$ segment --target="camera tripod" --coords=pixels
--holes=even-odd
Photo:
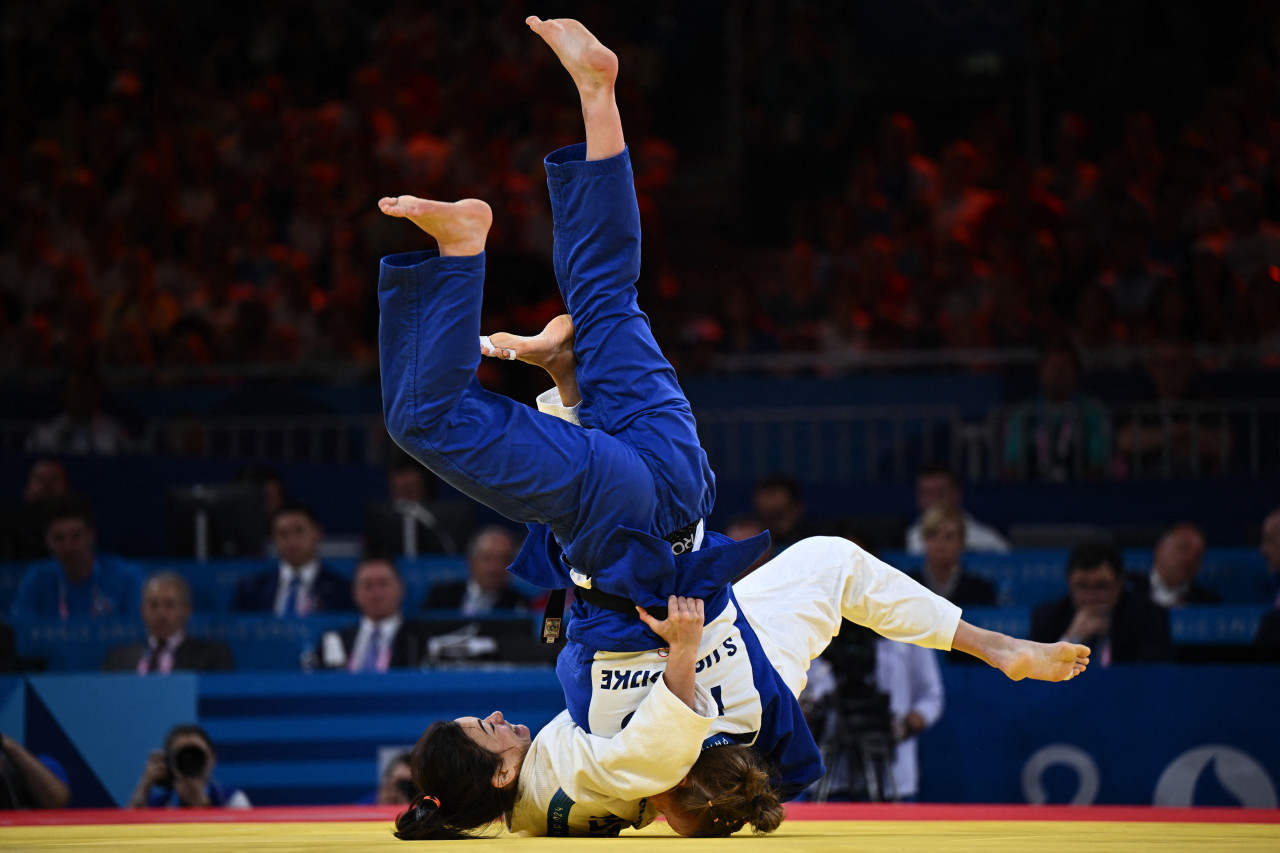
[[[875,690],[869,695],[841,699],[833,725],[821,748],[822,759],[827,770],[814,789],[813,802],[826,802],[837,782],[843,779],[850,794],[863,791],[870,802],[896,801],[898,794],[892,772],[896,748],[892,730],[887,695]]]

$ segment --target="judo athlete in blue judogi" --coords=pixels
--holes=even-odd
[[[640,259],[640,229],[632,172],[611,92],[617,59],[576,22],[529,20],[569,69],[582,95],[588,142],[554,152],[545,161],[554,220],[554,269],[571,321],[560,317],[538,338],[479,339],[485,239],[492,216],[486,204],[472,199],[450,204],[403,196],[380,203],[387,214],[408,218],[437,239],[440,249],[385,257],[379,282],[382,384],[386,425],[397,443],[449,484],[531,530],[511,572],[546,590],[576,589],[565,647],[557,666],[572,721],[582,731],[607,739],[622,731],[663,672],[663,640],[637,616],[636,605],[660,619],[671,595],[703,600],[706,621],[696,682],[715,699],[715,716],[700,746],[750,745],[773,765],[773,784],[783,800],[798,793],[822,775],[821,758],[796,701],[808,666],[848,617],[893,638],[949,649],[962,627],[958,609],[841,539],[801,542],[733,588],[732,582],[767,549],[767,533],[739,543],[704,528],[716,488],[690,408],[635,299]],[[566,347],[574,399],[546,406],[557,418],[483,390],[476,378],[480,339],[487,354],[523,358],[547,367],[546,352]],[[644,799],[610,822],[583,809],[571,792],[549,789],[533,812],[547,806],[547,826],[511,825],[538,834],[574,834],[591,826],[613,835],[624,825],[647,822]],[[655,795],[680,781],[678,776],[640,796]],[[546,774],[521,785],[547,789]],[[1059,674],[1070,678],[1076,654]],[[548,367],[559,387],[565,373]],[[634,756],[637,766],[653,756]]]

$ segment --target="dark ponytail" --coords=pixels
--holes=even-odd
[[[500,756],[481,747],[455,721],[442,721],[430,725],[412,750],[410,764],[414,783],[420,793],[396,819],[396,837],[403,840],[454,840],[478,837],[473,831],[498,820],[511,810],[516,797],[517,783],[499,789],[491,783],[502,765]]]
[[[786,816],[777,791],[770,782],[770,766],[766,759],[749,747],[737,745],[710,748],[703,752],[688,774],[688,783],[671,790],[676,805],[698,823],[692,835],[696,837],[726,837],[751,823],[755,834],[770,833],[777,829]]]

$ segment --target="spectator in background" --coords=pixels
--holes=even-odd
[[[120,672],[134,671],[139,675],[166,675],[176,670],[214,671],[234,669],[234,659],[230,648],[223,643],[188,636],[185,629],[193,613],[191,590],[188,583],[179,573],[162,570],[150,576],[142,588],[141,611],[147,634],[146,642],[117,646],[109,651],[102,667],[103,671]]]
[[[411,763],[411,753],[407,751],[398,755],[387,764],[384,770],[377,790],[361,800],[359,804],[396,805],[408,805],[419,793],[412,780]]]
[[[733,518],[724,530],[724,534],[735,541],[742,541],[765,532],[766,528],[760,520],[754,515],[744,515]],[[749,574],[774,557],[776,553],[772,543],[758,559],[735,580],[739,580]]]
[[[419,620],[404,620],[402,610],[405,589],[402,576],[392,560],[380,558],[367,558],[357,566],[352,585],[353,597],[361,616],[360,623],[343,629],[324,632],[316,655],[321,666],[328,669],[345,669],[351,672],[385,672],[391,668],[417,667],[425,655],[429,633],[427,625]]]
[[[1091,659],[1105,667],[1115,663],[1156,663],[1173,661],[1174,654],[1167,611],[1125,590],[1122,555],[1118,548],[1106,542],[1087,542],[1070,551],[1067,567],[1068,595],[1060,599],[1043,603],[1033,609],[1031,621],[1031,640],[1054,642],[1064,639],[1085,643],[1092,648]]]
[[[965,606],[988,606],[997,604],[997,590],[989,580],[965,572],[962,563],[966,526],[965,516],[954,506],[942,504],[933,506],[925,512],[920,524],[924,547],[924,559],[920,570],[908,574],[915,580],[939,595],[958,605]]]
[[[93,508],[83,497],[69,496],[49,504],[44,527],[45,539],[52,558],[32,564],[22,578],[12,608],[13,619],[75,619],[135,616],[143,577],[142,571],[131,563],[95,551],[96,538]]]
[[[289,502],[283,479],[279,472],[272,468],[258,465],[250,465],[238,470],[233,477],[234,483],[260,487],[261,491],[263,514],[261,536],[258,547],[253,553],[259,555],[267,553],[272,543],[271,521],[278,510]]]
[[[0,732],[0,810],[43,808],[63,808],[67,806],[71,796],[66,773],[56,759],[48,755],[34,755],[26,750],[21,744]]]
[[[1266,563],[1268,571],[1268,581],[1265,595],[1274,602],[1276,607],[1280,609],[1280,507],[1269,513],[1264,519],[1261,529],[1260,551]]]
[[[423,466],[407,454],[400,452],[389,468],[387,477],[388,495],[392,501],[408,501],[423,504],[435,497],[436,479]]]
[[[29,561],[47,557],[49,553],[43,534],[44,515],[51,501],[66,497],[69,492],[69,476],[63,463],[56,458],[36,458],[29,469],[20,502],[4,509],[0,516],[0,560]]]
[[[1191,604],[1216,604],[1221,602],[1221,595],[1197,583],[1196,579],[1201,569],[1206,547],[1204,535],[1196,525],[1182,522],[1166,530],[1158,540],[1154,551],[1152,568],[1149,574],[1130,573],[1129,578],[1130,587],[1136,595],[1164,608],[1179,607]]]
[[[963,507],[963,492],[958,477],[947,465],[929,465],[920,469],[916,478],[916,503],[921,515],[907,531],[906,550],[912,554],[922,554],[925,550],[923,531],[923,514],[936,505],[954,509],[962,515],[964,532],[963,551],[1007,553],[1011,550],[1010,544],[998,531],[974,519]]]
[[[318,550],[323,531],[311,511],[301,504],[283,504],[271,518],[271,532],[273,544],[279,557],[278,565],[242,579],[236,589],[232,609],[239,612],[270,612],[283,617],[304,616],[318,612],[349,611],[354,609],[350,591],[350,582],[340,573],[320,561]]]
[[[100,410],[102,392],[101,381],[97,373],[89,369],[78,369],[70,372],[65,379],[62,392],[63,413],[36,427],[28,438],[26,450],[39,453],[87,454],[108,456],[119,454],[128,448],[128,439],[123,427],[113,418]]]
[[[1230,181],[1227,198],[1223,208],[1223,219],[1227,229],[1222,242],[1224,259],[1237,280],[1246,283],[1253,281],[1269,267],[1280,265],[1280,225],[1265,219],[1264,198],[1260,186],[1250,177],[1238,174]]]
[[[1267,514],[1262,524],[1260,550],[1268,567],[1268,574],[1265,594],[1272,605],[1273,609],[1262,616],[1255,638],[1255,645],[1280,652],[1280,507]]]
[[[480,529],[467,544],[468,580],[443,584],[432,587],[422,604],[422,609],[460,609],[465,616],[481,615],[496,610],[526,611],[530,605],[529,598],[510,586],[510,576],[507,571],[517,555],[518,544],[511,532],[503,526],[493,525]]]
[[[276,512],[289,501],[281,475],[276,470],[262,466],[250,466],[239,470],[234,477],[235,482],[252,484],[261,486],[263,494],[263,504],[267,518],[273,518]]]
[[[770,533],[774,552],[778,553],[805,536],[802,529],[805,506],[799,482],[791,475],[776,473],[758,481],[755,485],[753,495],[754,514]]]
[[[1224,418],[1190,410],[1195,404],[1209,402],[1207,392],[1195,382],[1199,367],[1191,346],[1184,341],[1164,341],[1155,347],[1145,366],[1154,391],[1154,399],[1123,420],[1116,434],[1116,462],[1119,473],[1131,475],[1193,476],[1205,473],[1225,473],[1231,449],[1230,431]]]
[[[1016,478],[1058,481],[1099,476],[1103,472],[1109,457],[1110,438],[1107,413],[1100,403],[1079,391],[1082,366],[1074,346],[1066,342],[1047,344],[1041,351],[1039,366],[1040,391],[1036,398],[1016,408],[1010,415],[1005,428],[1004,464],[1007,472]]]
[[[245,793],[238,789],[228,790],[213,780],[213,772],[216,766],[216,751],[207,733],[197,725],[176,725],[167,735],[163,749],[152,751],[128,803],[128,808],[221,808],[244,809],[251,805]]]
[[[411,557],[426,553],[461,553],[474,525],[474,504],[464,499],[445,501],[435,501],[438,479],[410,455],[397,450],[388,469],[387,482],[387,500],[368,503],[365,512],[365,543],[367,553],[400,554]]]

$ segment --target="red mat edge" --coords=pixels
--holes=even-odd
[[[1143,806],[1112,806],[917,804],[799,804],[787,806],[789,820],[916,821],[1059,821],[1235,823],[1259,824],[1280,823],[1280,810],[1206,807],[1182,808]],[[211,809],[157,809],[153,810],[101,809],[34,810],[0,813],[0,827],[29,826],[182,823],[247,823],[373,821],[390,823],[401,809],[389,806],[304,806],[300,807],[266,807],[243,810]]]

